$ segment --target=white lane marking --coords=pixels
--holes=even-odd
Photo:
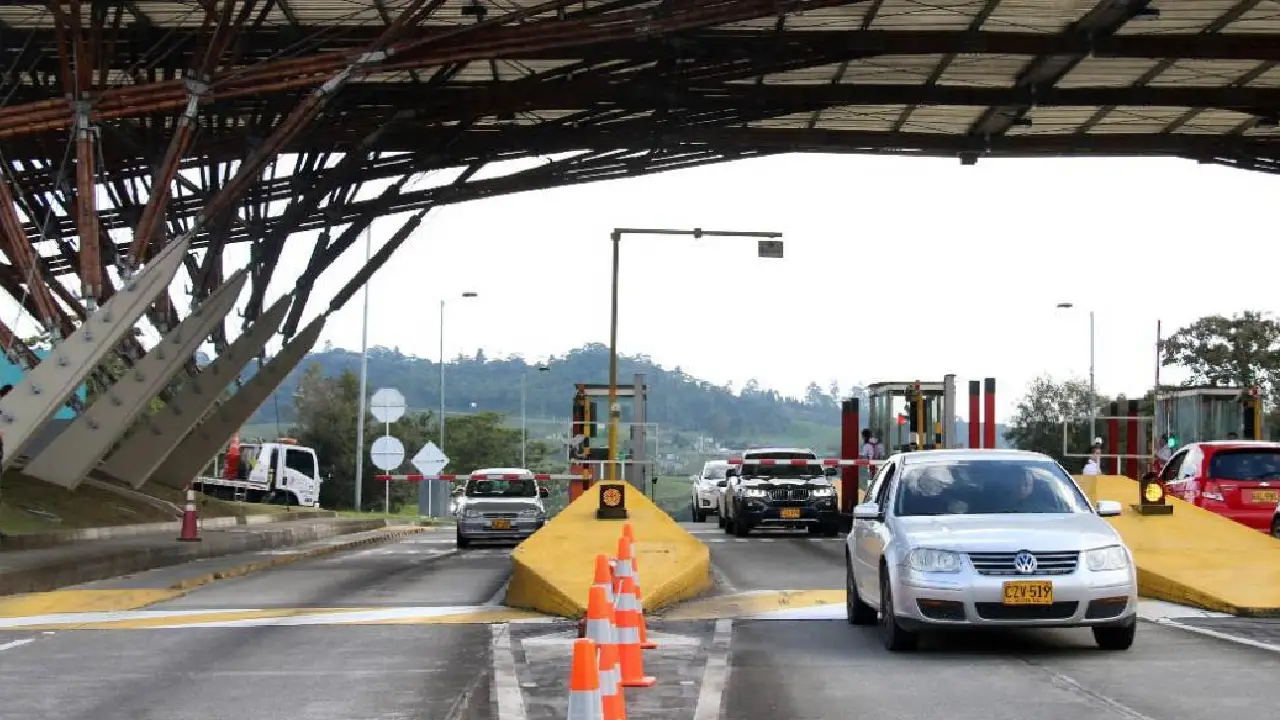
[[[13,641],[6,643],[0,645],[0,652],[21,647],[34,642],[34,638],[28,638]]]
[[[1133,720],[1155,720],[1149,716],[1115,699],[1092,690],[1088,689],[1072,678],[1047,667],[1022,658],[1023,662],[1034,669],[1044,673],[1053,684],[1088,698],[1100,704],[1104,705],[1118,714]]]
[[[494,679],[493,691],[496,703],[496,720],[523,720],[527,718],[523,695],[519,682],[515,659],[511,644],[510,627],[508,623],[490,625],[492,666]]]
[[[1225,618],[1234,617],[1230,614],[1205,610],[1175,603],[1151,599],[1139,599],[1138,615],[1145,620],[1158,621],[1164,619],[1203,618]]]
[[[486,607],[498,607],[502,606],[506,596],[511,580],[509,576],[504,582],[488,600],[483,605]]]
[[[1206,628],[1199,627],[1180,622],[1166,617],[1153,620],[1156,624],[1174,628],[1212,638],[1275,653],[1280,653],[1280,645],[1262,642]]]
[[[729,619],[716,620],[715,630],[707,659],[698,699],[694,711],[693,720],[717,720],[721,717],[723,698],[726,690],[730,672],[729,654],[731,646],[733,621]]]

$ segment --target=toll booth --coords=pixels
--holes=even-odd
[[[923,381],[874,383],[867,387],[869,412],[868,426],[884,445],[887,454],[915,449],[957,448],[955,433],[955,375],[947,375],[942,382],[927,382]]]
[[[1160,388],[1155,397],[1155,440],[1166,435],[1177,445],[1195,442],[1230,440],[1232,434],[1243,440],[1261,440],[1269,437],[1265,429],[1261,394],[1258,387],[1242,387],[1203,386]]]
[[[576,385],[568,449],[570,473],[582,479],[571,482],[569,490],[570,501],[575,500],[595,483],[609,476],[608,469],[611,460],[607,443],[609,415],[606,407],[610,393],[610,385],[581,383]],[[624,479],[643,491],[649,479],[650,463],[647,458],[646,415],[647,386],[644,374],[637,373],[631,386],[617,386],[616,396],[620,401],[630,399],[632,406],[628,452],[613,460],[615,478]]]

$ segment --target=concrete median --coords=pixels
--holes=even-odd
[[[614,557],[622,530],[623,521],[595,519],[600,494],[593,490],[582,495],[532,536],[517,547],[512,556],[513,570],[506,598],[507,606],[572,618],[584,617],[597,554]],[[706,545],[684,530],[665,512],[632,486],[627,485],[626,504],[635,535],[634,548],[641,577],[644,610],[653,611],[697,596],[711,589],[710,554]]]
[[[1142,596],[1241,616],[1280,617],[1280,542],[1268,535],[1176,498],[1167,498],[1174,510],[1172,515],[1140,515],[1129,506],[1138,502],[1138,483],[1125,476],[1081,476],[1076,479],[1092,500],[1116,500],[1124,505],[1124,514],[1110,520],[1133,552],[1138,573],[1139,591]]]
[[[6,553],[0,566],[0,596],[48,591],[192,561],[247,552],[276,549],[386,527],[385,519],[339,519],[276,524],[249,530],[216,531],[205,534],[204,543],[179,543],[167,534],[129,537],[111,541],[83,542],[68,546]]]

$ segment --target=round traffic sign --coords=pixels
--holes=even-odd
[[[403,463],[405,454],[403,444],[395,437],[388,435],[377,438],[374,442],[371,449],[371,458],[374,465],[380,469],[388,472],[397,468]]]
[[[404,397],[398,390],[391,388],[381,388],[375,392],[371,399],[370,406],[371,413],[379,422],[388,423],[394,423],[405,414],[406,404]]]

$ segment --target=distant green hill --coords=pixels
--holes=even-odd
[[[861,388],[832,388],[825,391],[812,382],[804,399],[786,397],[749,381],[740,393],[688,375],[679,367],[665,369],[645,356],[619,358],[619,381],[627,384],[636,372],[644,373],[650,389],[647,420],[660,426],[659,451],[687,450],[709,438],[727,449],[756,445],[790,445],[810,447],[821,453],[839,452],[839,399]],[[526,379],[526,409],[531,435],[551,436],[566,432],[576,383],[607,383],[608,351],[604,345],[591,344],[547,360],[547,373],[519,358],[490,360],[480,353],[473,357],[460,357],[445,365],[446,412],[453,413],[491,411],[509,414],[512,422],[519,423],[521,375]],[[426,359],[404,355],[397,350],[377,346],[369,351],[368,384],[370,393],[383,386],[400,390],[411,409],[438,411],[440,365]],[[294,416],[293,399],[303,367],[318,362],[326,374],[336,375],[347,369],[359,373],[360,353],[336,348],[313,353],[288,377],[248,423],[263,434],[277,426],[286,431]],[[967,437],[964,423],[958,423],[959,438]]]

